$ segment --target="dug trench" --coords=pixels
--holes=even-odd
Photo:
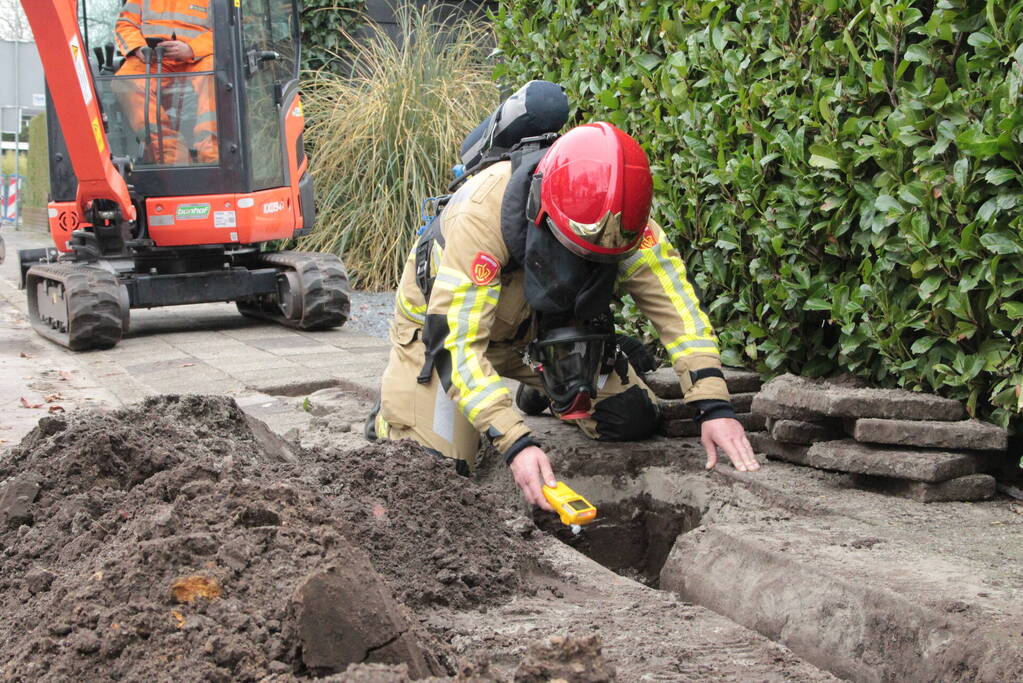
[[[757,473],[739,473],[726,464],[709,473],[703,470],[705,455],[697,439],[659,439],[627,445],[592,442],[568,427],[541,417],[529,421],[554,462],[556,472],[597,506],[599,519],[575,536],[548,515],[536,515],[538,527],[619,574],[710,609],[791,648],[792,653],[840,677],[855,680],[1020,680],[1023,676],[1023,567],[1023,508],[1010,499],[973,503],[924,504],[857,490],[846,476],[770,461]],[[483,475],[497,488],[505,478],[495,471]]]
[[[408,442],[366,445],[356,436],[369,404],[354,395],[286,441],[221,397],[158,397],[124,410],[47,418],[0,462],[0,609],[0,675],[11,679],[154,678],[226,680],[292,680],[332,674],[332,680],[400,681],[429,677],[468,680],[833,680],[832,673],[857,680],[934,679],[1014,680],[1020,677],[1017,576],[1010,561],[993,570],[997,552],[1015,553],[1020,534],[1004,504],[947,507],[944,519],[845,489],[839,477],[772,466],[755,475],[702,471],[703,451],[695,440],[658,440],[630,445],[592,443],[548,418],[533,421],[562,478],[597,504],[602,518],[567,545],[556,538],[560,527],[525,510],[503,464],[491,456],[468,481],[454,475],[449,465]],[[925,533],[937,539],[927,545],[906,540]],[[950,515],[959,532],[940,534]]]

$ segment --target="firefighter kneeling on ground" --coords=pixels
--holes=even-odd
[[[639,440],[654,435],[659,417],[655,398],[618,347],[610,309],[615,290],[627,292],[657,329],[684,390],[685,401],[698,409],[708,468],[716,466],[718,450],[724,450],[739,471],[759,469],[742,425],[735,418],[722,372],[716,337],[689,281],[682,260],[658,225],[649,219],[653,183],[646,155],[633,138],[606,122],[575,127],[548,147],[518,161],[500,161],[475,174],[452,196],[430,229],[435,238],[421,241],[406,263],[396,298],[389,362],[382,379],[381,402],[367,425],[368,438],[412,439],[442,456],[454,458],[461,474],[473,471],[481,434],[502,454],[527,502],[550,510],[540,487],[556,483],[550,461],[515,408],[502,376],[521,383],[514,402],[529,415],[549,408],[563,420],[574,421],[589,437],[610,441]]]
[[[122,108],[139,138],[152,148],[152,160],[160,164],[217,163],[218,157],[215,94],[212,74],[173,78],[140,78],[155,73],[189,73],[212,72],[214,67],[214,45],[209,0],[129,0],[123,5],[115,29],[116,44],[125,59],[115,75],[135,77],[114,80],[112,86],[120,101]],[[192,143],[187,150],[182,138],[180,111],[175,120],[167,111],[172,108],[158,99],[169,99],[183,87],[189,87],[195,92],[197,110]],[[158,133],[147,139],[147,121]],[[180,78],[185,78],[189,84],[182,84]]]

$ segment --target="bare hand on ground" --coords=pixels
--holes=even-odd
[[[706,466],[708,470],[714,468],[718,461],[718,449],[723,450],[738,471],[755,471],[761,468],[756,459],[743,427],[737,420],[730,418],[718,418],[704,422],[701,431],[701,440],[708,454]]]
[[[516,483],[521,490],[526,501],[545,510],[554,511],[546,500],[542,492],[542,485],[555,486],[556,482],[548,457],[543,450],[535,446],[529,446],[518,453],[511,462],[510,467],[513,476]]]
[[[160,42],[158,46],[163,48],[163,53],[166,58],[177,61],[191,61],[194,57],[194,53],[191,47],[187,44],[181,41],[171,40]]]

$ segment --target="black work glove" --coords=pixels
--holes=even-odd
[[[630,363],[637,373],[641,375],[651,372],[656,369],[657,365],[654,357],[646,346],[637,338],[630,336],[618,334],[617,337],[617,343],[622,352],[626,355]]]
[[[646,439],[655,433],[659,417],[659,409],[651,400],[647,392],[635,385],[620,393],[598,402],[593,414],[600,441],[628,441]]]

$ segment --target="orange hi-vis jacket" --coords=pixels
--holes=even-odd
[[[210,0],[128,0],[123,6],[116,25],[116,38],[119,50],[125,57],[134,50],[147,45],[147,37],[167,40],[176,39],[188,44],[194,52],[193,61],[197,62],[213,54],[213,38]]]

